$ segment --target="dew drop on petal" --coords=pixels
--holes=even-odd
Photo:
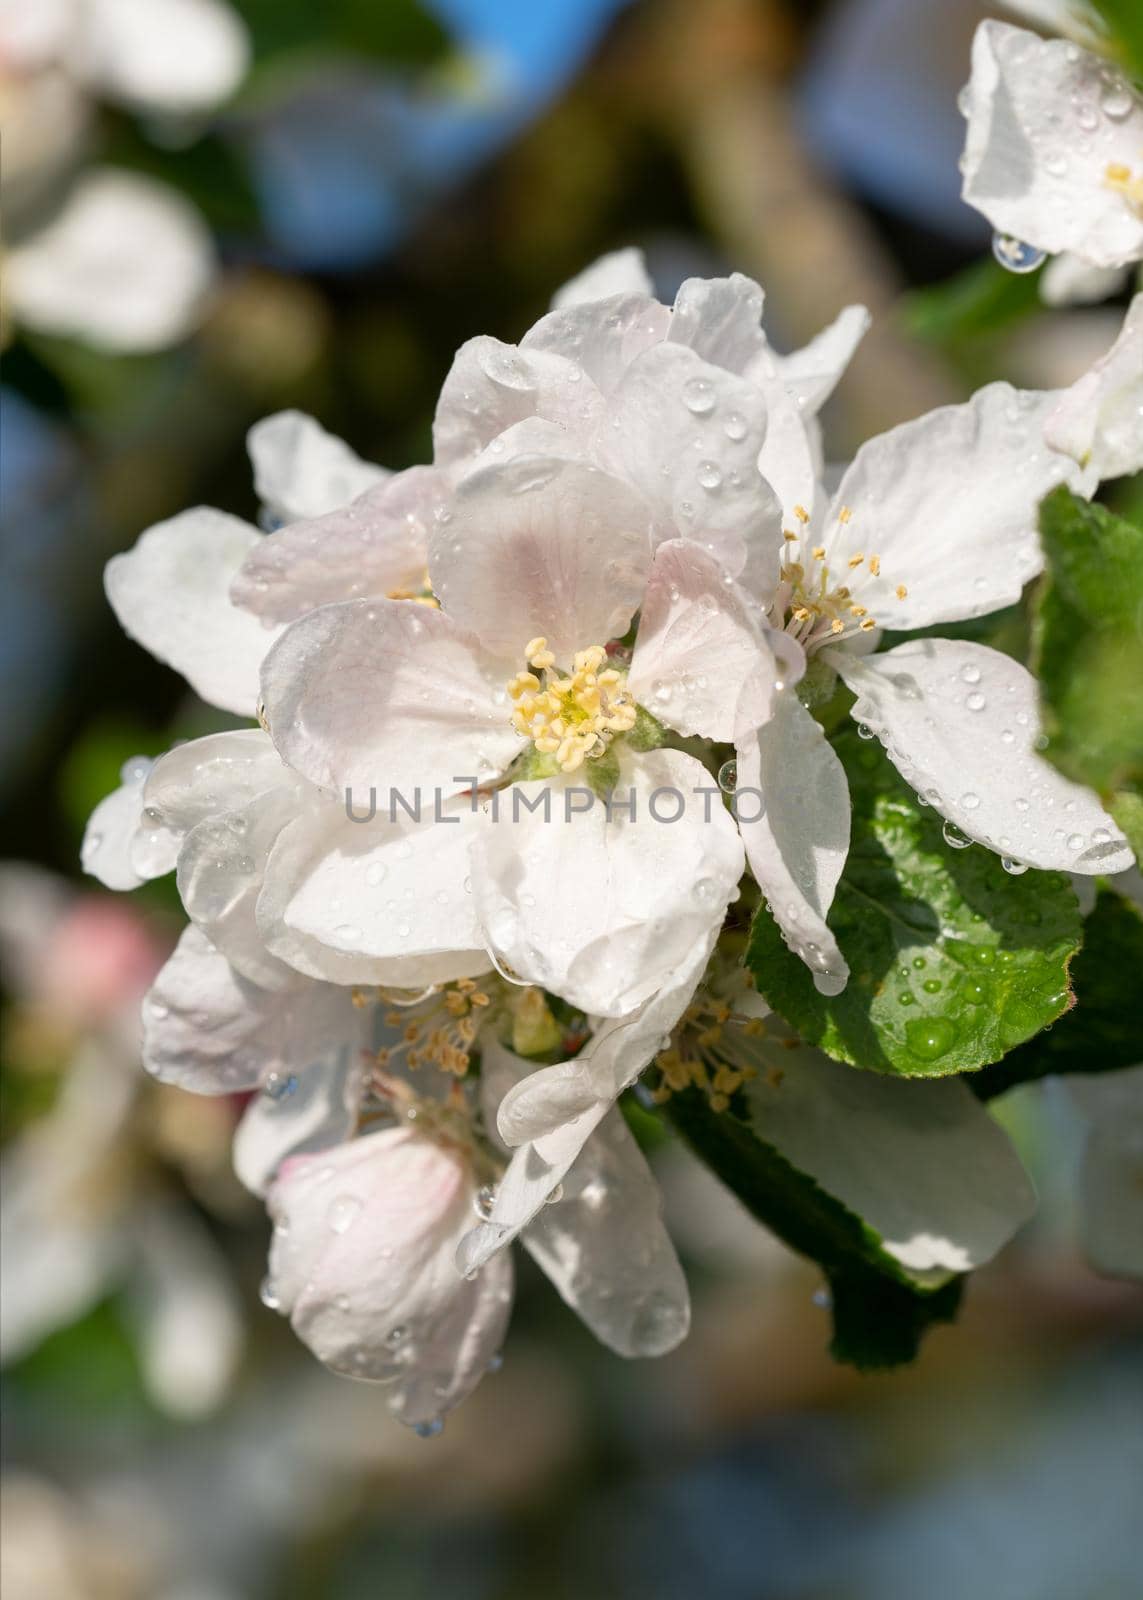
[[[1036,270],[1045,259],[1046,252],[1011,236],[1000,233],[994,233],[992,243],[993,255],[1002,267],[1011,272],[1018,274],[1025,274]]]
[[[327,1222],[330,1229],[337,1234],[345,1234],[353,1224],[362,1208],[360,1200],[353,1196],[343,1195],[335,1198],[331,1204],[327,1213]]]
[[[943,836],[947,845],[954,849],[965,849],[973,842],[954,823],[946,820],[942,830]]]
[[[713,410],[715,403],[713,387],[709,380],[699,377],[692,377],[683,385],[683,398],[688,410],[697,415],[704,415]]]
[[[1008,856],[1002,856],[1001,863],[1005,872],[1011,875],[1016,876],[1024,874],[1028,869],[1027,865],[1016,860]]]
[[[268,1274],[262,1281],[259,1291],[259,1297],[264,1307],[276,1312],[280,1306],[280,1298],[273,1278]]]
[[[735,760],[731,759],[722,764],[717,775],[717,780],[720,788],[724,793],[733,794],[737,787],[737,764]]]

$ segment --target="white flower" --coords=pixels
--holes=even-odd
[[[1062,395],[1045,423],[1045,437],[1054,449],[1065,452],[1103,481],[1143,470],[1143,295],[1136,295],[1129,307],[1121,332],[1108,353]]]
[[[5,258],[4,311],[14,320],[38,332],[83,340],[113,352],[142,352],[165,348],[185,336],[199,318],[217,268],[210,232],[196,210],[171,187],[139,174],[101,167],[79,177],[56,214],[43,227],[16,243]]]
[[[138,110],[182,115],[210,110],[234,93],[246,71],[249,59],[249,39],[239,15],[225,0],[0,0],[0,52],[8,68],[22,74],[61,68],[92,93]]]
[[[204,701],[253,718],[258,704],[260,666],[282,623],[317,605],[359,594],[386,594],[421,586],[427,558],[427,525],[437,494],[432,473],[422,468],[395,475],[361,460],[310,418],[288,411],[262,421],[251,430],[249,444],[257,490],[272,521],[288,525],[269,537],[241,519],[207,508],[192,509],[145,531],[132,550],[110,560],[104,577],[109,600],[125,632],[184,676]],[[317,530],[305,519],[345,506],[342,518]]]
[[[497,1101],[529,1066],[497,1043],[484,991],[464,983],[400,1012],[400,1029],[379,1035],[374,994],[305,980],[287,992],[260,989],[235,972],[198,929],[189,928],[144,1003],[145,1063],[163,1081],[209,1095],[258,1088],[235,1141],[239,1176],[267,1198],[276,1226],[264,1298],[290,1317],[298,1334],[334,1371],[390,1384],[390,1408],[405,1422],[428,1429],[475,1386],[502,1344],[511,1301],[512,1266],[506,1255],[469,1280],[458,1273],[454,1256],[499,1168],[493,1120]],[[655,1182],[619,1114],[611,1114],[588,1143],[560,1195],[522,1240],[566,1299],[605,1344],[625,1355],[661,1354],[685,1335],[689,1319],[687,1288],[662,1221]],[[463,1081],[469,1050],[482,1051],[480,1107]],[[387,1112],[390,1125],[354,1138],[362,1112]],[[475,1133],[480,1108],[494,1144],[489,1151]]]
[[[1118,287],[1123,269],[1143,257],[1143,98],[1118,68],[1078,44],[1048,39],[996,21],[986,21],[980,24],[973,45],[972,76],[960,102],[969,126],[962,165],[964,199],[987,217],[1002,234],[1042,252],[1068,254],[1073,260],[1056,268],[1047,287],[1048,298],[1094,298],[1100,287]],[[1103,275],[1097,279],[1080,269],[1080,264]]]

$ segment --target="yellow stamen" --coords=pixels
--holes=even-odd
[[[561,770],[568,773],[578,770],[586,760],[601,755],[614,735],[628,732],[634,726],[638,707],[625,690],[625,675],[614,667],[605,667],[606,647],[596,644],[575,653],[569,677],[555,674],[555,657],[543,636],[530,640],[523,653],[533,671],[516,674],[505,686],[513,702],[512,724],[540,753],[554,756]]]

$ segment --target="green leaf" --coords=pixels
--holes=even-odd
[[[667,1115],[699,1155],[770,1230],[823,1268],[834,1292],[836,1356],[862,1366],[887,1365],[912,1358],[925,1327],[952,1314],[960,1294],[959,1271],[988,1261],[1033,1212],[1035,1193],[1008,1138],[959,1080],[916,1084],[853,1070],[797,1039],[781,1018],[771,1017],[763,1024],[728,1025],[704,1048],[711,1088],[689,1088],[667,1096]],[[713,1109],[721,1070],[748,1074],[722,1110]]]
[[[1115,791],[1107,802],[1109,812],[1123,833],[1138,861],[1143,861],[1143,795],[1137,787]]]
[[[1126,69],[1143,80],[1143,13],[1138,0],[1092,0],[1093,7],[1102,18],[1108,28],[1112,52],[1118,56]]]
[[[1041,505],[1040,531],[1048,569],[1037,600],[1033,666],[1040,680],[1046,745],[1044,753],[1064,775],[1105,795],[1143,783],[1143,528],[1059,489],[1047,497]]]
[[[254,78],[263,77],[265,69],[276,70],[283,57],[312,58],[342,52],[396,66],[435,64],[448,50],[448,34],[421,0],[327,0],[318,8],[309,0],[233,0],[253,35],[255,59]]]
[[[903,302],[902,313],[907,330],[915,337],[937,344],[956,344],[974,336],[994,333],[1041,309],[1036,274],[1013,274],[990,258],[975,263],[946,280],[908,295]]]
[[[877,745],[850,732],[839,737],[834,746],[846,769],[854,808],[850,850],[828,920],[851,970],[849,984],[839,996],[819,995],[806,966],[788,950],[768,909],[760,906],[752,928],[746,960],[760,994],[808,1040],[839,1060],[883,1072],[933,1077],[974,1070],[997,1059],[1054,1021],[1069,1005],[1068,964],[1079,944],[1081,924],[1075,894],[1064,874],[1031,872],[1011,877],[994,854],[978,846],[955,851],[943,841],[941,817],[920,803]]]
[[[970,1079],[970,1087],[985,1100],[1016,1086],[1052,1074],[1101,1073],[1143,1064],[1143,1011],[1138,1000],[1138,978],[1143,972],[1143,915],[1135,905],[1110,890],[1102,890],[1084,926],[1084,943],[1070,970],[1077,1003],[1051,1030],[1042,1033]]]

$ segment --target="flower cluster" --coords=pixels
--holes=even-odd
[[[509,1243],[518,1237],[597,1337],[625,1356],[663,1353],[686,1334],[689,1298],[649,1169],[617,1101],[651,1067],[657,1101],[696,1089],[716,1117],[746,1094],[762,1096],[776,1143],[845,1204],[882,1214],[886,1257],[927,1285],[988,1257],[1028,1213],[1031,1194],[1006,1139],[963,1084],[844,1086],[855,1074],[800,1044],[745,979],[740,959],[744,909],[761,898],[822,997],[844,991],[850,969],[827,918],[850,845],[851,809],[845,769],[814,710],[849,689],[853,716],[956,837],[1004,856],[1006,866],[1105,875],[1131,864],[1129,845],[1097,798],[1044,761],[1034,680],[1008,655],[931,631],[1010,605],[1042,567],[1036,508],[1058,484],[1082,494],[1143,462],[1138,410],[1128,399],[1143,344],[1138,303],[1115,349],[1070,391],[1021,392],[1002,382],[869,441],[827,495],[818,417],[869,321],[853,306],[803,350],[780,357],[761,328],[762,290],[746,277],[685,281],[671,306],[658,302],[637,251],[607,256],[566,287],[516,346],[477,336],[459,350],[436,407],[433,463],[393,474],[366,463],[297,413],[268,418],[250,434],[256,488],[274,532],[201,508],[154,527],[107,568],[107,594],[123,628],[212,703],[252,724],[177,746],[101,802],[83,845],[87,869],[121,890],[173,869],[190,925],[143,1005],[148,1069],[198,1093],[252,1093],[234,1147],[239,1176],[266,1199],[275,1227],[264,1298],[334,1370],[387,1384],[395,1415],[428,1433],[496,1361],[513,1295]],[[917,1170],[888,1207],[878,1174],[814,1151],[807,1090],[843,1097],[830,1124],[896,1128]],[[952,1199],[936,1173],[971,1174]]]

